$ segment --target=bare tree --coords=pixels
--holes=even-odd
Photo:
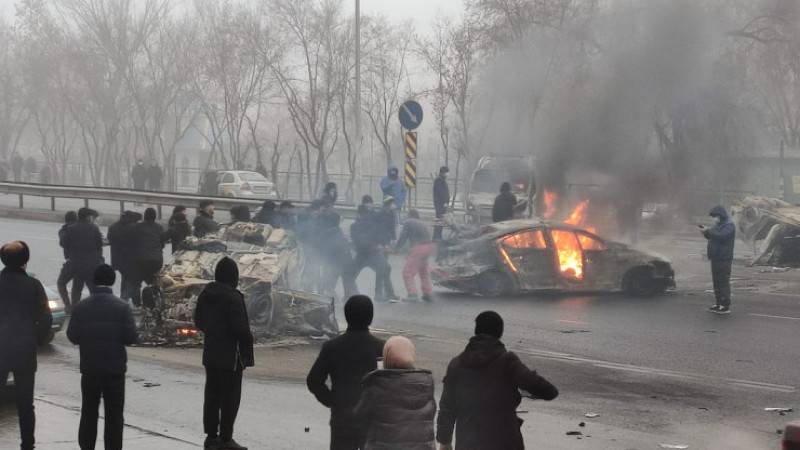
[[[0,159],[4,159],[15,151],[31,117],[29,91],[23,77],[22,69],[24,54],[23,42],[13,27],[4,21],[0,19],[0,39],[4,43],[0,51]]]

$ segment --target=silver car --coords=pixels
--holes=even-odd
[[[277,198],[277,194],[273,183],[259,173],[250,171],[222,171],[218,173],[218,181],[219,179],[217,194],[220,196],[264,199],[269,198]]]

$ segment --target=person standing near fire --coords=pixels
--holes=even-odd
[[[500,193],[496,198],[493,205],[492,214],[492,221],[495,223],[514,219],[514,210],[517,204],[517,197],[512,192],[510,182],[502,182],[500,189]]]
[[[717,223],[710,227],[700,226],[703,235],[708,240],[707,249],[707,255],[711,263],[711,268],[716,304],[709,309],[710,312],[721,314],[730,314],[731,292],[730,281],[735,242],[736,229],[727,212],[723,206],[715,206],[708,215],[716,219]]]

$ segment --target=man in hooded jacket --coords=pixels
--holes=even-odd
[[[517,198],[511,191],[511,185],[507,182],[502,182],[500,190],[500,194],[495,199],[492,210],[492,221],[495,223],[510,220],[514,218],[514,211],[517,204]]]
[[[474,336],[462,353],[450,362],[445,376],[437,425],[437,440],[440,444],[440,449],[450,449],[455,428],[457,450],[485,450],[489,449],[524,450],[524,445],[520,427],[523,421],[518,418],[516,412],[521,400],[520,389],[529,392],[533,397],[550,401],[558,396],[558,390],[552,384],[522,363],[515,353],[507,351],[500,339],[503,334],[504,323],[500,315],[492,311],[486,311],[477,316]]]
[[[704,236],[708,241],[707,248],[707,254],[710,261],[716,304],[708,310],[718,314],[730,314],[731,295],[730,280],[734,250],[736,229],[734,224],[730,219],[726,210],[723,206],[716,206],[710,212],[710,216],[716,219],[716,224],[711,227],[700,227]]]
[[[364,376],[377,369],[377,359],[383,355],[384,341],[373,336],[368,330],[373,318],[373,303],[367,296],[355,295],[348,300],[344,308],[345,316],[348,326],[345,333],[325,343],[307,377],[307,387],[320,403],[331,410],[331,433],[330,450],[363,450],[367,437],[366,424],[355,415],[354,409],[360,398],[362,390],[361,382]],[[331,387],[326,383],[330,377]]]
[[[390,165],[387,171],[387,175],[381,179],[380,184],[384,199],[391,197],[393,198],[397,209],[402,209],[405,204],[407,190],[404,181],[399,176],[399,171],[397,167],[393,165]]]
[[[236,262],[225,256],[218,263],[215,270],[215,281],[208,284],[198,298],[195,314],[195,324],[204,334],[203,364],[206,370],[206,380],[203,413],[204,429],[207,436],[203,448],[219,449],[247,450],[233,440],[234,425],[240,404],[243,372],[245,368],[254,366],[253,339],[243,294],[238,290],[239,272]]]
[[[37,340],[50,331],[52,317],[44,289],[40,282],[27,274],[26,267],[31,254],[28,246],[23,241],[14,241],[0,247],[0,259],[5,267],[0,273],[0,386],[4,386],[9,373],[14,374],[16,404],[21,438],[21,450],[30,450],[34,448],[35,415],[34,410],[34,384],[37,367]]]

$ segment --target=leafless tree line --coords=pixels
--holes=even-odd
[[[349,2],[342,0],[199,0],[178,4],[171,0],[20,0],[14,21],[0,24],[0,38],[6,43],[0,52],[0,160],[8,158],[22,145],[40,150],[58,182],[70,161],[84,161],[91,169],[91,182],[111,186],[128,184],[124,175],[137,158],[158,160],[172,177],[177,144],[192,130],[199,132],[212,156],[204,163],[213,168],[250,168],[259,161],[276,177],[279,167],[307,175],[296,180],[301,191],[314,195],[333,171],[350,174],[346,193],[353,196],[354,184],[365,168],[366,151],[377,149],[383,163],[401,156],[397,108],[408,97],[423,98],[429,109],[444,163],[455,168],[456,178],[480,155],[502,151],[528,153],[543,142],[556,149],[560,144],[536,136],[543,130],[552,135],[553,123],[566,116],[584,114],[581,103],[603,91],[603,68],[616,64],[617,48],[644,35],[636,27],[636,16],[659,2],[583,0],[465,0],[462,15],[438,19],[418,35],[409,23],[394,23],[380,16],[362,18],[362,103],[355,105],[354,23]],[[792,0],[703,0],[695,10],[714,15],[722,40],[705,56],[723,75],[717,105],[705,111],[703,120],[690,118],[668,97],[655,96],[644,138],[657,141],[674,171],[680,171],[694,144],[734,146],[728,133],[743,116],[754,117],[766,135],[778,137],[794,148],[800,145],[800,12]],[[697,127],[714,128],[715,136],[698,138]],[[654,46],[668,62],[672,48]],[[362,118],[362,136],[356,136],[356,117]]]

